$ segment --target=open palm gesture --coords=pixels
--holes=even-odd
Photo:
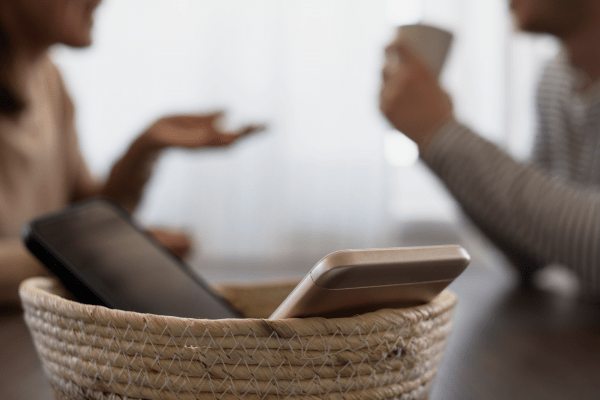
[[[144,134],[152,143],[159,147],[178,147],[191,148],[228,146],[240,138],[250,133],[259,131],[264,129],[264,125],[248,125],[236,131],[225,131],[218,125],[224,114],[223,110],[209,114],[201,115],[194,114],[167,116],[159,119],[148,128]]]

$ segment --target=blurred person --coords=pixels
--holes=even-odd
[[[129,211],[133,211],[140,200],[156,159],[164,149],[171,147],[196,148],[211,146],[227,146],[246,134],[258,130],[261,126],[248,126],[237,132],[225,132],[217,126],[223,112],[204,115],[183,115],[167,116],[156,121],[134,140],[121,159],[116,162],[105,182],[99,182],[92,177],[80,152],[74,124],[74,107],[58,71],[49,58],[48,51],[55,44],[63,44],[74,47],[90,46],[94,11],[100,0],[1,0],[0,5],[0,303],[17,302],[17,285],[27,277],[44,274],[44,270],[21,244],[20,231],[26,222],[39,215],[56,210],[81,199],[102,195],[119,203]],[[184,255],[191,245],[187,235],[173,231],[156,229],[150,231],[162,244],[178,256]]]
[[[527,32],[552,34],[561,41],[561,51],[545,68],[537,93],[538,130],[531,160],[527,163],[517,162],[503,150],[478,135],[454,118],[452,102],[414,50],[400,36],[389,45],[387,51],[398,51],[404,62],[394,70],[384,66],[380,102],[381,111],[395,127],[419,146],[421,158],[444,183],[461,205],[465,212],[507,256],[519,272],[523,283],[530,284],[535,271],[549,263],[559,263],[571,269],[579,276],[583,292],[597,296],[600,292],[600,5],[597,0],[512,0],[510,6],[519,28]]]

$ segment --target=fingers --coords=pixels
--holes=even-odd
[[[399,53],[395,47],[395,43],[392,43],[385,48],[385,60],[384,65],[382,69],[382,74],[383,82],[387,81],[391,75],[402,68],[401,59]]]
[[[206,114],[184,114],[174,115],[164,118],[170,124],[185,128],[194,128],[199,126],[203,126],[207,124],[217,127],[219,126],[225,115],[225,110],[219,110]]]
[[[190,236],[184,232],[160,228],[152,228],[148,229],[148,233],[154,237],[159,243],[172,253],[178,257],[181,258],[185,257],[190,251],[192,247],[192,242]]]
[[[203,115],[199,115],[200,118],[208,118],[213,121],[223,118],[225,115],[225,111],[223,110],[217,110],[217,111],[207,114]]]
[[[213,138],[209,144],[209,146],[213,146],[217,147],[222,146],[227,146],[231,144],[241,137],[240,135],[231,134],[217,133]]]
[[[218,110],[213,112],[204,114],[186,114],[174,115],[162,118],[152,126],[153,137],[157,138],[165,147],[176,146],[191,148],[198,148],[207,146],[218,147],[230,145],[238,139],[251,133],[257,132],[265,129],[265,125],[261,124],[253,124],[244,126],[236,130],[229,130],[225,128],[224,123],[225,110]]]
[[[410,43],[400,37],[386,47],[385,51],[386,57],[386,62],[382,71],[382,75],[384,83],[388,81],[396,72],[403,71],[403,73],[410,73],[423,72],[429,74],[431,74],[424,59]]]
[[[209,123],[214,127],[216,131],[222,134],[237,136],[242,136],[250,133],[263,131],[267,128],[265,124],[250,124],[245,126],[241,128],[236,131],[226,131],[222,126],[224,118],[227,113],[223,110],[219,110],[209,114],[205,114],[192,116],[182,116],[189,120],[194,121],[198,123],[205,123],[208,118]]]
[[[383,84],[380,91],[380,108],[386,115],[398,94],[407,91],[409,86],[421,86],[426,82],[431,85],[437,85],[437,80],[426,64],[422,57],[410,43],[401,37],[397,37],[385,50],[386,54],[386,62],[382,70],[382,78]]]
[[[266,125],[264,124],[250,124],[240,129],[236,132],[234,134],[238,136],[248,135],[247,134],[260,132],[266,130]]]
[[[398,54],[400,58],[402,63],[410,64],[417,63],[422,63],[420,56],[411,44],[403,40],[400,39],[395,42],[394,47]]]
[[[404,101],[401,95],[399,99],[398,93],[402,94],[404,90],[401,82],[395,83],[391,83],[389,82],[381,88],[379,96],[379,106],[380,110],[385,116],[389,118],[396,108],[401,107]]]
[[[241,138],[249,134],[258,132],[266,130],[266,125],[262,124],[251,124],[245,126],[234,132],[221,133],[217,132],[211,143],[212,146],[226,146],[231,144]]]
[[[383,68],[382,75],[383,81],[380,88],[379,101],[380,110],[387,116],[393,106],[396,95],[403,92],[406,81],[409,77],[409,71],[406,70],[404,65],[399,65],[394,68],[388,64]]]

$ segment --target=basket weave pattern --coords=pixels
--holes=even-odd
[[[57,281],[47,278],[32,278],[22,284],[20,291],[26,321],[45,371],[58,399],[232,399],[422,399],[427,397],[451,328],[451,315],[457,298],[446,290],[429,304],[411,308],[395,310],[388,309],[349,318],[327,319],[320,318],[290,319],[273,321],[256,318],[233,320],[197,320],[128,312],[83,304],[66,299],[63,289]],[[242,310],[249,317],[267,317],[291,289],[289,283],[264,287],[238,286],[221,287],[221,291],[233,303],[259,303],[259,308]]]

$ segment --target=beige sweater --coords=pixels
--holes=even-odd
[[[97,184],[92,178],[81,155],[74,126],[73,105],[66,91],[58,71],[49,59],[45,59],[29,82],[26,91],[27,106],[23,113],[17,117],[0,116],[0,290],[15,286],[15,282],[35,272],[34,263],[21,244],[20,233],[22,228],[27,221],[41,214],[56,210],[75,200],[92,195],[97,188]]]

